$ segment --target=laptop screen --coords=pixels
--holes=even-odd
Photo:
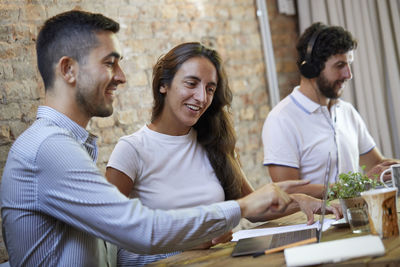
[[[323,201],[321,209],[321,213],[319,222],[318,237],[318,242],[321,240],[323,228],[323,224],[325,215],[327,202],[329,182],[329,177],[331,162],[331,154],[329,151],[328,157],[325,174],[324,186],[323,197]]]
[[[321,209],[321,213],[319,222],[319,226],[315,228],[279,233],[262,236],[253,237],[240,239],[236,245],[232,253],[233,257],[252,254],[257,256],[280,251],[288,247],[302,245],[310,243],[319,242],[321,239],[321,234],[323,229],[323,225],[328,193],[330,166],[330,154],[329,152],[325,175],[323,198]]]

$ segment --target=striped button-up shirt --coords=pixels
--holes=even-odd
[[[106,241],[138,253],[159,253],[175,251],[199,244],[224,233],[233,228],[240,221],[240,209],[237,202],[231,201],[193,208],[167,211],[149,209],[142,205],[138,199],[129,199],[122,194],[101,175],[95,163],[97,156],[96,138],[66,116],[49,107],[43,106],[38,108],[37,120],[15,142],[10,150],[3,174],[0,191],[4,238],[9,255],[11,266],[115,266],[115,249],[104,242]]]

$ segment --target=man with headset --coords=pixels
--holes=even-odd
[[[334,182],[339,173],[359,170],[359,166],[365,165],[370,177],[381,172],[397,161],[390,159],[386,159],[382,156],[361,117],[351,104],[339,99],[343,92],[346,82],[352,78],[350,66],[353,61],[353,51],[357,46],[357,41],[353,38],[352,34],[341,27],[326,26],[321,23],[313,23],[300,37],[297,45],[298,57],[297,64],[301,74],[300,85],[294,88],[293,92],[279,103],[269,114],[264,124],[262,135],[264,150],[264,165],[267,166],[273,182],[286,180],[307,179],[312,183],[296,188],[296,192],[301,192],[317,197],[322,197],[324,172],[329,152],[331,153],[332,166],[330,174],[330,182]]]

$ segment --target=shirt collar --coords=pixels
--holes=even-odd
[[[65,115],[52,108],[48,106],[38,106],[37,119],[42,119],[40,118],[46,119],[51,121],[55,124],[60,127],[68,130],[74,135],[76,139],[81,141],[82,144],[87,142],[93,144],[95,144],[97,137],[89,132]]]
[[[321,106],[317,103],[313,101],[299,91],[300,86],[296,86],[290,96],[293,102],[301,109],[307,113],[310,114],[314,112],[320,108]],[[341,100],[337,99],[333,105],[331,107],[331,111],[333,107],[339,107],[340,105]]]
[[[310,114],[316,111],[320,106],[318,103],[316,103],[307,97],[299,91],[300,86],[296,86],[290,96],[297,106],[299,106],[301,109],[309,114]]]

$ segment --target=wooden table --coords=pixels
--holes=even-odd
[[[251,256],[235,257],[230,257],[236,242],[225,243],[206,250],[198,250],[186,251],[182,253],[160,261],[147,265],[160,267],[169,266],[216,266],[227,267],[242,266],[246,267],[259,266],[286,266],[283,252],[260,256],[255,258]],[[370,257],[365,257],[332,264],[325,264],[325,266],[400,266],[400,236],[393,238],[383,239],[386,251],[384,256],[374,258]],[[300,212],[269,222],[259,227],[274,227],[305,223],[306,219],[305,215]],[[336,228],[332,227],[323,233],[322,238],[322,242],[344,238],[348,237],[357,236],[351,232],[350,228]],[[314,219],[318,219],[317,215]]]

